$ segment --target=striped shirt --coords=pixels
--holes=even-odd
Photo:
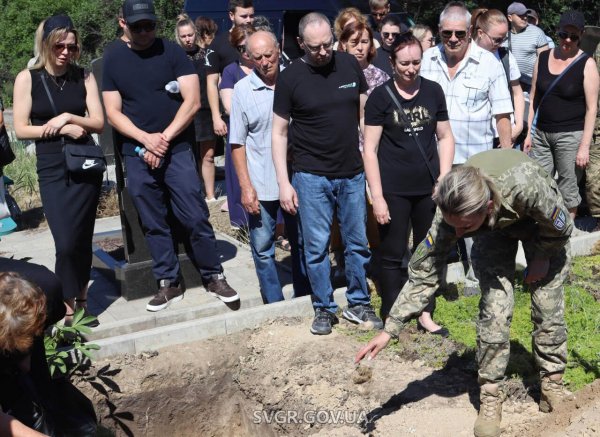
[[[279,200],[279,191],[271,151],[271,142],[274,89],[264,84],[254,70],[251,74],[235,83],[231,106],[229,140],[230,144],[244,145],[246,149],[247,166],[251,182],[257,194],[258,200],[263,201]]]
[[[537,50],[542,47],[547,46],[548,42],[546,36],[542,30],[536,26],[530,24],[522,31],[518,33],[509,32],[509,47],[516,59],[521,73],[521,77],[520,81],[530,85],[532,80],[533,69],[537,58]]]
[[[451,127],[455,140],[454,164],[461,164],[474,155],[492,148],[495,135],[492,120],[495,115],[512,113],[513,109],[507,81],[503,66],[492,53],[479,47],[472,42],[453,79],[449,77],[447,63],[442,44],[432,48],[423,53],[421,75],[440,84],[445,93]]]

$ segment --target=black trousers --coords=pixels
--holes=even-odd
[[[63,153],[37,154],[37,167],[41,198],[44,212],[55,243],[56,257],[55,272],[62,282],[64,300],[76,298],[88,284],[92,260],[92,240],[102,181],[102,175],[91,177],[67,176],[64,163]]]
[[[407,270],[401,266],[407,248],[409,231],[409,225],[412,224],[413,238],[413,252],[416,247],[425,237],[431,225],[435,211],[435,205],[430,194],[417,196],[406,196],[387,194],[383,193],[392,219],[387,225],[379,225],[380,244],[378,248],[381,259],[381,268],[380,279],[382,303],[381,312],[382,317],[386,317],[408,278]],[[425,310],[431,312],[434,306],[433,299]]]

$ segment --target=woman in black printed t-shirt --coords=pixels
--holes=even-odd
[[[443,91],[439,85],[419,76],[423,49],[418,40],[409,32],[398,38],[391,52],[393,79],[375,89],[369,97],[365,107],[365,134],[364,161],[366,174],[372,198],[374,213],[379,226],[381,263],[382,318],[386,317],[407,279],[406,270],[402,268],[402,261],[407,247],[408,225],[412,223],[414,248],[424,239],[433,219],[435,207],[432,197],[435,181],[412,135],[416,134],[436,179],[451,170],[454,154],[454,141],[451,130]],[[449,333],[434,322],[430,316],[435,304],[433,300],[426,310],[419,316],[418,329],[445,336]],[[404,116],[400,113],[388,90],[392,92],[403,108]]]

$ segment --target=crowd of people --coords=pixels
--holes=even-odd
[[[493,9],[468,10],[462,2],[451,1],[440,13],[437,39],[429,26],[418,24],[409,29],[386,0],[370,0],[370,18],[354,8],[341,9],[333,24],[321,13],[310,12],[300,19],[296,41],[305,54],[284,67],[280,45],[267,20],[256,19],[252,0],[229,0],[230,29],[218,33],[213,19],[180,15],[174,30],[175,42],[156,36],[158,21],[152,0],[125,0],[117,18],[122,36],[105,47],[101,84],[77,63],[81,53],[81,36],[68,16],[58,14],[42,21],[36,34],[36,58],[17,76],[14,85],[14,126],[17,137],[34,140],[43,209],[56,246],[55,276],[43,269],[0,258],[0,271],[19,272],[0,275],[0,350],[1,378],[31,373],[38,384],[49,384],[38,358],[43,325],[64,318],[67,325],[76,309],[86,309],[87,286],[90,278],[92,237],[102,175],[67,171],[63,149],[67,145],[96,147],[91,135],[104,129],[103,104],[127,173],[127,185],[136,208],[152,258],[157,291],[145,308],[157,312],[182,299],[181,273],[167,216],[170,210],[189,235],[189,254],[208,292],[226,303],[239,300],[239,294],[228,284],[221,265],[207,204],[216,200],[214,156],[217,137],[226,136],[225,165],[228,210],[232,226],[246,227],[264,304],[284,300],[275,262],[275,248],[283,229],[290,246],[294,297],[311,295],[315,315],[309,331],[326,336],[337,322],[338,306],[333,297],[331,252],[336,253],[345,278],[347,305],[340,313],[348,321],[382,332],[360,350],[355,360],[371,359],[415,317],[419,330],[446,337],[449,331],[434,321],[435,295],[442,287],[449,255],[460,244],[468,262],[464,295],[481,294],[477,339],[481,408],[474,430],[476,436],[499,436],[512,311],[517,243],[522,241],[528,264],[525,280],[532,292],[533,348],[542,383],[540,410],[548,412],[570,395],[562,381],[567,357],[563,283],[570,265],[569,242],[581,197],[578,184],[586,167],[600,168],[597,107],[600,82],[596,62],[579,48],[585,25],[581,12],[570,10],[560,15],[556,44],[538,27],[539,13],[516,1],[505,12]],[[587,176],[587,204],[594,217],[600,217],[600,178]],[[2,324],[17,317],[16,289],[23,295],[24,326],[7,341]],[[372,305],[368,278],[374,278],[382,303],[379,316]],[[18,434],[20,428],[0,414],[0,429]],[[19,418],[19,411],[5,407],[15,396],[0,397],[3,410]],[[372,263],[372,252],[376,252],[381,262]]]

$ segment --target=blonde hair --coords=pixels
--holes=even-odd
[[[343,30],[350,20],[354,19],[356,21],[363,24],[367,25],[367,20],[365,16],[357,8],[353,7],[349,7],[341,10],[335,19],[334,24],[334,34],[337,40],[339,40]]]
[[[488,225],[493,226],[496,220],[497,214],[501,206],[501,197],[496,188],[492,180],[480,169],[475,167],[463,165],[454,168],[440,180],[436,193],[433,199],[442,212],[449,215],[454,215],[464,217],[488,211],[488,201],[492,201],[493,207],[488,219]]]
[[[194,33],[195,37],[194,41],[195,45],[199,46],[199,40],[198,42],[199,37],[198,32],[194,23],[191,19],[187,14],[184,13],[177,16],[176,20],[175,31],[175,40],[182,48],[184,45],[179,35],[179,28],[186,26],[190,26]]]
[[[433,36],[433,32],[432,29],[428,26],[424,24],[415,24],[414,26],[410,28],[410,29],[415,37],[420,42],[422,42],[428,32],[430,32]]]
[[[42,334],[46,317],[46,298],[42,291],[32,283],[22,278],[19,274],[12,272],[0,273],[0,351],[6,353],[17,352],[27,352],[32,345],[34,337]]]
[[[81,53],[81,41],[78,32],[74,29],[56,28],[50,32],[46,38],[40,38],[39,51],[39,55],[35,63],[30,69],[39,69],[44,67],[56,59],[54,48],[55,44],[64,39],[70,33],[74,34],[78,51],[70,57],[70,63],[67,71],[72,72],[77,60],[79,60]]]
[[[477,38],[477,30],[480,29],[485,32],[489,32],[491,27],[495,25],[505,24],[508,25],[508,20],[502,12],[496,9],[477,8],[473,11],[471,21],[471,33],[473,38]]]

